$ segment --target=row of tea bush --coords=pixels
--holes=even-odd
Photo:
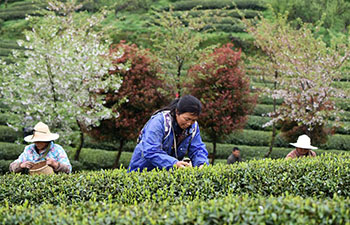
[[[188,168],[181,170],[176,169],[169,171],[164,170],[160,171],[155,170],[141,173],[137,172],[127,173],[126,169],[106,170],[91,172],[84,171],[73,174],[62,174],[51,176],[34,176],[15,174],[7,174],[2,176],[0,182],[0,203],[21,204],[27,201],[31,204],[37,204],[46,203],[55,204],[83,202],[91,200],[102,201],[107,199],[124,204],[130,204],[148,201],[157,202],[165,201],[172,202],[192,201],[196,199],[208,200],[234,194],[244,194],[268,196],[279,196],[287,192],[291,194],[306,197],[331,197],[335,194],[346,197],[350,196],[350,153],[336,155],[332,154],[310,158],[288,160],[280,159],[253,160],[233,165],[226,165],[220,164],[213,166],[207,166],[202,169],[194,168]]]
[[[69,225],[74,224],[123,224],[127,225],[134,224],[228,224],[298,224],[302,225],[307,224],[350,224],[350,199],[336,196],[331,199],[323,199],[294,197],[290,195],[275,197],[265,197],[261,196],[253,198],[247,195],[240,196],[232,195],[227,196],[227,197],[205,201],[195,200],[190,202],[186,201],[176,204],[172,204],[166,200],[159,203],[145,202],[140,204],[122,205],[107,200],[100,202],[93,201],[77,203],[72,205],[62,204],[58,205],[46,204],[35,206],[31,205],[26,202],[21,206],[10,207],[8,201],[0,207],[0,219],[3,224],[31,224],[52,225],[65,224]]]

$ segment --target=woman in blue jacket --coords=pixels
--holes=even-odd
[[[201,104],[198,99],[191,95],[187,95],[177,99],[176,99],[166,107],[155,112],[146,124],[139,135],[138,142],[134,150],[128,170],[130,171],[134,171],[147,169],[148,171],[157,168],[161,169],[165,168],[168,170],[173,167],[182,168],[190,166],[192,165],[188,162],[182,161],[186,154],[187,154],[190,159],[193,166],[201,167],[205,164],[208,164],[208,153],[204,144],[201,139],[200,133],[197,121],[201,111]]]

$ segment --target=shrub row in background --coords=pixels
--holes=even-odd
[[[227,136],[222,142],[222,143],[238,145],[261,146],[269,146],[272,133],[271,131],[247,130],[238,131]],[[326,150],[330,149],[339,150],[350,150],[350,135],[345,135],[336,134],[329,137],[328,141],[324,144],[318,145],[319,148]],[[280,135],[277,135],[275,139],[275,147],[289,147],[289,143],[285,141]],[[206,141],[209,139],[202,138]]]
[[[87,148],[101,149],[105,150],[116,151],[119,149],[119,142],[99,142],[94,140],[89,137],[86,137],[84,143],[84,147]],[[135,142],[126,142],[123,147],[123,151],[129,152],[133,152],[135,146]]]
[[[259,116],[251,115],[249,117],[248,115],[248,120],[244,128],[244,129],[253,130],[259,130],[270,131],[272,130],[272,126],[264,127],[262,126],[265,124],[272,119],[268,117]],[[336,131],[334,131],[338,134],[350,134],[350,122],[344,121],[343,121],[341,127],[336,128]],[[277,125],[276,128],[279,129],[280,129],[280,125]]]
[[[250,19],[248,18],[253,18],[259,15],[259,11],[249,9],[241,10],[238,14],[237,10],[233,10],[227,9],[223,10],[217,9],[213,10],[207,9],[209,10],[205,10],[205,13],[208,13],[209,16],[225,16],[225,17],[241,19],[242,17],[240,14],[241,13],[246,17],[244,18]],[[203,15],[204,13],[200,10],[196,11],[186,11],[190,16],[195,17],[199,17]],[[181,16],[183,13],[183,11],[177,11],[173,13],[176,16]]]
[[[0,142],[14,142],[18,140],[23,139],[23,135],[21,131],[16,131],[8,126],[0,125]]]
[[[7,114],[0,111],[0,125],[6,125],[7,121],[8,123],[8,118]]]
[[[248,194],[252,196],[280,196],[286,192],[303,197],[316,197],[320,198],[331,197],[335,195],[350,197],[350,154],[342,154],[336,155],[328,154],[313,158],[294,159],[286,160],[282,159],[276,160],[269,159],[265,160],[255,160],[229,166],[220,164],[213,166],[208,166],[201,169],[196,168],[176,169],[169,171],[164,170],[160,171],[155,170],[141,173],[137,172],[128,173],[125,169],[91,172],[82,172],[74,174],[62,174],[50,176],[34,176],[15,174],[9,174],[3,175],[0,181],[0,203],[17,204],[29,203],[34,204],[48,203],[53,204],[67,204],[90,201],[103,201],[107,199],[123,204],[133,204],[147,201],[158,202],[165,201],[177,203],[186,201],[201,200],[208,200],[222,197],[233,194]]]
[[[23,19],[27,16],[25,15],[39,15],[39,14],[36,9],[35,10],[27,11],[22,10],[12,11],[9,12],[5,11],[0,12],[0,19],[4,20],[5,21],[10,20]]]
[[[73,168],[73,172],[84,170],[93,170],[108,169],[112,168],[117,152],[107,151],[99,149],[82,148],[80,156],[80,160],[78,161],[73,160],[74,158],[75,148],[65,148]],[[25,145],[12,143],[0,142],[0,166],[0,173],[2,174],[8,172],[9,164],[19,156],[23,151]],[[255,159],[263,159],[265,155],[268,151],[270,147],[258,146],[237,145],[241,150],[241,154],[244,161]],[[215,164],[221,163],[226,165],[226,159],[232,153],[232,149],[235,145],[229,144],[217,144],[217,150]],[[284,158],[293,148],[279,148],[275,147],[269,157],[273,159]],[[127,168],[129,164],[132,154],[132,152],[123,152],[121,156],[120,163],[121,167]],[[345,151],[333,150],[319,150],[315,150],[318,155],[329,153],[333,153],[337,154],[342,153]],[[213,152],[211,143],[205,143],[207,147],[209,154]]]
[[[222,144],[217,144],[216,160],[217,159],[226,159],[223,161],[217,161],[226,163],[226,160],[228,157],[232,152],[233,147],[238,147],[241,151],[241,156],[244,161],[246,161],[254,159],[263,159],[268,152],[269,151],[269,147],[265,146],[252,146],[242,145]],[[294,146],[289,146],[291,147],[287,148],[274,147],[269,157],[269,158],[276,159],[285,158],[288,153],[294,149]],[[344,153],[347,151],[333,150],[326,150],[316,149],[318,150],[313,150],[315,151],[317,155],[333,153],[336,154]],[[206,143],[206,147],[207,147],[209,153],[213,153],[213,148],[211,143]]]
[[[0,46],[0,56],[7,56],[11,54],[12,50],[7,48],[1,48]]]
[[[271,197],[258,197],[253,199],[248,195],[238,196],[231,195],[224,198],[214,199],[207,201],[196,200],[173,205],[166,201],[155,204],[151,202],[146,202],[142,204],[126,206],[106,201],[102,203],[96,202],[79,203],[72,205],[60,205],[44,204],[40,206],[33,206],[27,205],[10,207],[7,205],[0,207],[0,216],[4,224],[40,224],[44,225],[55,224],[91,224],[126,224],[124,225],[136,224],[220,224],[313,224],[317,225],[322,224],[346,224],[350,223],[350,199],[335,196],[333,199],[325,199],[305,198],[289,196]]]
[[[253,0],[234,0],[236,1],[224,0],[219,1],[217,0],[196,0],[192,1],[182,0],[184,1],[179,1],[173,4],[174,9],[175,11],[179,11],[190,10],[196,7],[201,6],[200,10],[201,9],[220,9],[222,8],[233,9],[236,7],[240,9],[252,9],[260,11],[266,10],[267,8],[263,3],[262,5],[261,1]],[[169,9],[168,5],[167,7],[163,8],[163,10],[167,10]]]
[[[261,101],[261,104],[257,104],[255,107],[253,112],[252,115],[259,116],[265,115],[270,112],[273,112],[272,98],[263,97],[259,97],[259,101]],[[350,111],[345,111],[339,116],[341,120],[341,121],[348,122],[350,121]],[[332,120],[334,120],[334,118],[329,118]]]
[[[0,40],[0,48],[9,49],[23,49],[23,47],[19,46],[16,41],[10,40]]]

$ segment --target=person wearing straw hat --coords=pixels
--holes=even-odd
[[[67,155],[63,148],[59,145],[54,143],[53,141],[59,138],[59,135],[55,133],[51,133],[48,126],[44,122],[40,122],[35,125],[32,135],[29,135],[24,138],[25,142],[34,143],[26,146],[23,152],[18,159],[11,163],[9,168],[10,172],[14,172],[16,173],[21,172],[26,169],[32,169],[37,162],[46,161],[46,165],[52,168],[53,172],[58,172],[71,173],[72,167],[69,160]]]
[[[306,134],[299,136],[297,142],[295,143],[289,143],[292,145],[295,147],[296,147],[296,149],[290,152],[286,157],[287,158],[292,158],[307,157],[307,156],[311,157],[315,157],[316,155],[316,153],[311,149],[316,149],[318,148],[311,145],[311,140]]]

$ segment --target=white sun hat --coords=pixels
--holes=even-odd
[[[309,149],[318,149],[318,148],[311,145],[311,140],[308,136],[304,134],[304,135],[299,136],[297,142],[295,143],[289,143],[292,145],[298,148]]]
[[[53,133],[50,132],[49,128],[45,123],[41,122],[40,122],[36,124],[33,131],[33,135],[29,135],[24,138],[25,141],[28,142],[47,142],[55,140],[59,138],[59,134]]]

